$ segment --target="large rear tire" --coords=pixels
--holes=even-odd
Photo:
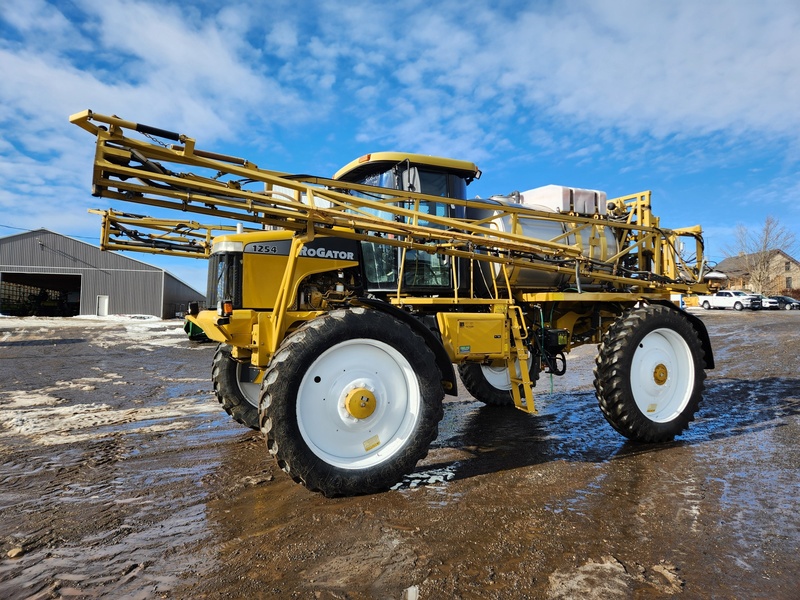
[[[511,387],[512,386],[507,366],[504,364],[496,366],[473,363],[463,363],[458,366],[459,375],[464,386],[474,398],[488,405],[503,406],[513,406],[514,402]],[[530,378],[534,383],[538,380],[539,372],[538,364],[534,361],[532,353],[528,361]]]
[[[444,394],[434,354],[411,329],[388,314],[362,308],[333,311],[309,322],[284,339],[267,369],[262,387],[260,408],[261,428],[266,437],[269,451],[276,459],[280,467],[296,481],[329,497],[372,493],[384,490],[401,480],[427,454],[429,445],[438,436],[438,424],[443,416],[442,402]]]
[[[214,356],[212,364],[212,380],[215,394],[219,402],[227,413],[236,421],[252,429],[259,429],[258,407],[260,388],[260,384],[255,382],[258,378],[259,370],[252,367],[248,364],[237,361],[231,356],[231,346],[220,343]]]
[[[661,305],[646,305],[626,311],[608,330],[600,346],[594,371],[594,383],[601,410],[608,421],[618,432],[632,440],[646,442],[662,442],[671,440],[687,428],[698,410],[704,387],[704,355],[698,333],[691,324],[679,311]]]

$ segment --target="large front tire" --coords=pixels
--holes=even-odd
[[[438,434],[438,424],[443,415],[442,401],[444,394],[434,354],[410,328],[385,313],[361,308],[334,311],[311,321],[288,336],[281,344],[267,369],[262,387],[260,409],[261,427],[267,439],[268,448],[282,469],[296,481],[329,497],[372,493],[384,490],[401,480],[426,455],[430,444]]]
[[[662,442],[671,440],[687,428],[698,410],[704,387],[704,355],[698,333],[691,324],[679,311],[661,305],[646,305],[626,311],[608,330],[602,341],[596,361],[594,384],[601,410],[608,421],[618,432],[632,440],[646,442]]]
[[[459,375],[464,386],[474,398],[488,405],[503,406],[512,406],[514,402],[512,391],[512,385],[508,369],[505,362],[496,366],[473,363],[463,363],[458,366]],[[531,379],[534,383],[538,380],[539,372],[538,364],[531,353],[528,362],[529,373]],[[519,376],[519,366],[516,372]]]
[[[220,343],[212,361],[212,379],[215,395],[225,411],[236,421],[252,429],[259,429],[258,407],[260,388],[258,381],[258,370],[245,363],[237,361],[231,356],[231,346]]]

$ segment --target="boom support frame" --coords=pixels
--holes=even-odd
[[[704,290],[702,244],[699,227],[672,230],[661,228],[650,210],[650,191],[610,200],[615,209],[607,216],[590,216],[534,210],[525,206],[502,206],[478,199],[462,200],[369,186],[312,176],[294,175],[260,168],[245,159],[196,149],[195,140],[185,135],[87,111],[70,116],[70,121],[96,136],[93,182],[94,196],[203,215],[241,224],[245,230],[276,228],[298,231],[309,241],[336,228],[336,236],[512,267],[567,274],[600,281],[615,289],[627,288],[642,293],[670,294]],[[231,231],[232,225],[201,225],[194,222],[162,220],[107,211],[103,215],[103,247],[207,258],[212,231]],[[493,210],[493,218],[508,216],[513,224],[523,217],[568,224],[568,233],[551,239],[539,239],[489,228],[489,219],[478,221],[425,214],[421,225],[421,202],[456,205]],[[602,240],[604,228],[610,226],[621,232],[620,253],[603,260],[581,252],[580,239]],[[683,260],[676,248],[680,237],[690,237],[697,243],[693,265]],[[139,239],[130,239],[127,227],[135,225]],[[635,253],[635,265],[623,264],[623,260]],[[152,138],[142,140],[131,136],[134,131]],[[375,216],[378,211],[392,216],[391,220]],[[578,243],[566,244],[567,236],[574,236]],[[156,137],[181,143],[163,144]],[[254,185],[264,186],[259,190],[248,189]]]

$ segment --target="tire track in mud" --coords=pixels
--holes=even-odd
[[[58,452],[30,473],[22,473],[20,461],[4,461],[1,472],[14,472],[13,477],[6,477],[15,495],[3,495],[3,519],[14,519],[16,525],[11,532],[3,532],[8,546],[24,548],[25,554],[14,563],[0,565],[0,584],[5,589],[52,592],[64,584],[63,573],[80,578],[81,589],[89,591],[100,584],[104,594],[112,592],[124,595],[160,583],[163,591],[167,581],[174,583],[174,575],[162,581],[159,569],[154,570],[167,550],[198,542],[205,537],[203,493],[195,493],[189,501],[174,486],[184,484],[186,479],[202,476],[204,465],[213,464],[213,454],[201,453],[187,466],[188,456],[174,449],[135,445],[136,434],[117,434],[100,440],[73,444],[67,453]],[[177,465],[165,468],[164,461],[171,462],[171,453]],[[28,465],[38,457],[26,456]],[[185,562],[192,564],[192,557],[186,557]]]
[[[189,344],[182,329],[159,321],[157,327],[88,326],[72,322],[60,333],[46,326],[4,332],[0,337],[0,370],[9,376],[0,397],[0,541],[17,558],[0,560],[0,597],[45,598],[69,596],[146,597],[169,592],[180,580],[169,560],[184,564],[178,571],[203,570],[205,560],[186,550],[205,539],[205,492],[199,482],[215,463],[214,441],[229,423],[217,413],[207,373],[211,350]],[[205,439],[197,445],[187,441],[194,435]],[[186,488],[197,488],[188,498]]]
[[[571,375],[550,385],[545,379],[537,388],[538,418],[486,407],[464,396],[446,403],[439,436],[427,458],[398,490],[374,496],[323,501],[292,485],[280,473],[257,489],[231,490],[209,504],[209,517],[224,545],[221,554],[236,558],[222,562],[211,578],[179,588],[188,595],[245,595],[268,589],[273,595],[363,598],[418,596],[422,598],[455,597],[490,598],[575,598],[752,597],[795,598],[795,581],[785,561],[793,561],[799,548],[797,511],[783,508],[795,501],[798,427],[796,361],[773,361],[772,356],[800,347],[792,329],[755,320],[766,316],[729,314],[707,315],[720,368],[710,372],[705,397],[696,421],[675,442],[653,445],[631,444],[613,432],[599,413],[591,386],[592,350],[570,357]],[[237,453],[224,469],[230,478],[261,463]],[[375,578],[372,569],[389,558],[395,558],[405,571]],[[347,556],[349,570],[342,574],[337,557]],[[747,353],[738,347],[741,336],[747,337]],[[784,513],[776,525],[771,506]]]
[[[32,400],[52,398],[80,413],[87,405],[106,406],[85,429],[69,418],[45,420],[28,434],[0,427],[0,483],[0,537],[6,550],[22,544],[25,552],[20,558],[0,560],[0,588],[17,596],[194,597],[373,597],[570,598],[753,597],[794,598],[794,565],[800,545],[795,495],[800,427],[797,321],[783,315],[729,313],[699,313],[709,324],[719,368],[709,373],[705,398],[696,421],[674,442],[649,447],[627,443],[604,422],[591,389],[592,347],[570,356],[567,376],[537,385],[538,417],[484,407],[464,395],[446,404],[439,437],[406,485],[385,494],[327,500],[295,485],[269,460],[262,436],[235,425],[216,405],[208,379],[213,351],[161,333],[136,339],[134,330],[67,329],[62,335],[86,343],[0,346],[0,371],[15,375],[2,392],[24,392]],[[0,394],[0,402],[19,399]],[[60,426],[67,436],[52,435]]]

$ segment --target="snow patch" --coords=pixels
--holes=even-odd
[[[155,432],[185,429],[192,425],[185,417],[211,412],[212,408],[205,399],[191,398],[181,398],[157,406],[117,409],[102,403],[89,403],[67,404],[66,400],[38,390],[34,392],[17,391],[0,393],[0,438],[21,435],[28,437],[35,443],[46,446],[72,443],[102,438],[116,433]],[[120,428],[131,423],[135,426]]]

